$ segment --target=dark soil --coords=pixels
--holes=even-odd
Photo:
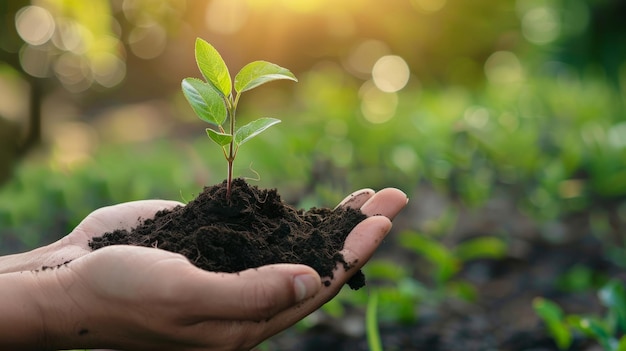
[[[110,245],[120,244],[153,247],[182,254],[198,267],[210,271],[231,273],[274,263],[295,263],[308,265],[313,268],[323,277],[333,278],[336,264],[340,262],[347,271],[351,268],[340,253],[345,239],[354,226],[367,217],[358,210],[347,208],[330,209],[324,208],[314,208],[307,211],[296,209],[282,202],[276,189],[268,190],[248,185],[242,178],[233,181],[232,195],[228,200],[226,196],[226,182],[205,189],[198,197],[186,205],[158,212],[154,218],[146,219],[138,226],[130,231],[117,230],[95,238],[90,242],[90,247],[95,250]],[[351,288],[357,289],[365,285],[365,277],[359,269],[347,283]]]

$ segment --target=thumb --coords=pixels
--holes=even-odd
[[[258,321],[268,319],[279,312],[313,296],[320,290],[322,285],[320,277],[315,270],[305,265],[287,264],[275,264],[247,270],[237,273],[218,273],[199,270],[197,279],[185,279],[189,284],[183,291],[187,292],[189,301],[195,301],[198,317],[202,319],[211,318],[230,320],[251,320]]]

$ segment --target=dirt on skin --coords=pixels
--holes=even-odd
[[[154,218],[146,219],[133,230],[117,230],[92,239],[89,245],[94,250],[107,246],[119,244],[152,247],[182,254],[198,267],[210,271],[231,273],[265,265],[279,263],[291,263],[304,264],[313,268],[323,277],[333,278],[337,263],[341,263],[346,271],[352,267],[345,261],[341,253],[345,239],[354,226],[367,217],[358,210],[347,208],[328,209],[324,208],[313,208],[307,211],[296,209],[282,202],[276,189],[262,189],[248,185],[243,179],[234,179],[232,186],[232,193],[229,201],[226,196],[226,182],[206,188],[198,197],[186,205],[158,212]],[[365,277],[359,269],[347,283],[353,290],[365,286]]]

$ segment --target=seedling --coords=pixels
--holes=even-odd
[[[255,61],[247,64],[235,76],[233,94],[233,85],[229,71],[223,59],[216,49],[206,41],[198,38],[195,43],[195,59],[204,80],[193,78],[185,78],[182,82],[182,90],[187,100],[198,117],[202,120],[215,126],[217,130],[207,127],[206,132],[209,138],[221,147],[225,158],[228,164],[227,183],[227,198],[230,198],[233,175],[233,164],[240,146],[268,128],[280,122],[278,119],[265,117],[253,121],[236,129],[236,111],[242,93],[246,92],[270,81],[286,79],[298,82],[296,77],[287,69],[266,61]],[[227,122],[228,130],[223,127]]]

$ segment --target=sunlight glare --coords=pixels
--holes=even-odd
[[[324,1],[316,0],[281,0],[282,4],[287,8],[295,12],[302,13],[312,13],[323,9],[325,4],[324,5]]]

